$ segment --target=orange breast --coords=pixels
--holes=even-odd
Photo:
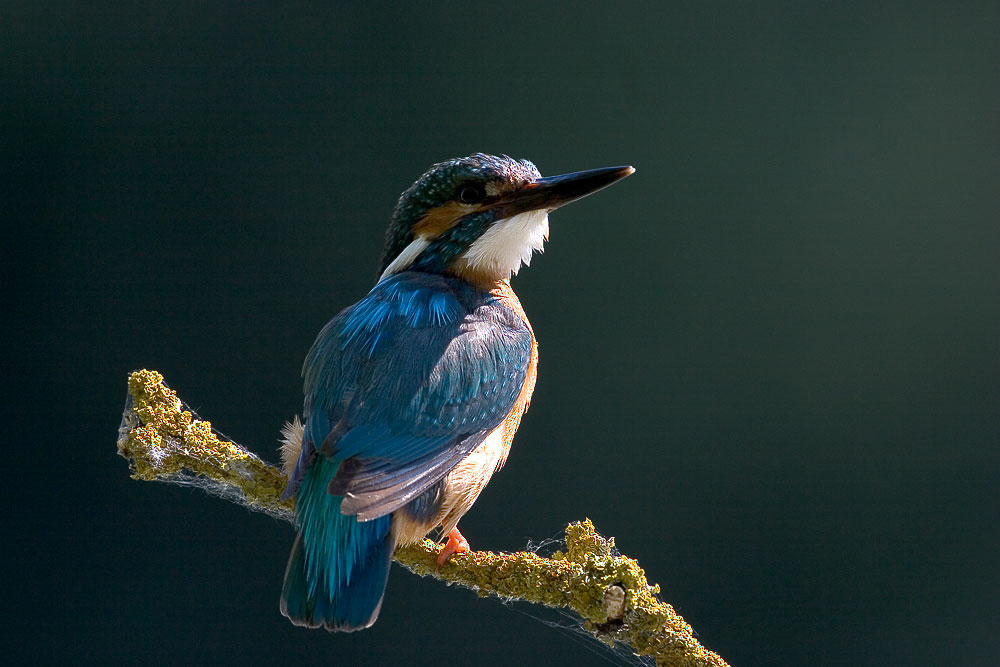
[[[495,284],[491,290],[492,294],[498,298],[523,320],[529,331],[532,343],[527,374],[521,391],[515,402],[514,406],[502,426],[503,434],[504,452],[496,467],[497,471],[503,466],[510,448],[512,440],[521,420],[523,413],[527,410],[535,386],[537,371],[538,348],[537,341],[529,321],[519,300],[508,280],[502,280]]]
[[[494,473],[502,467],[506,460],[514,435],[527,408],[535,386],[537,361],[537,343],[521,304],[506,279],[491,285],[490,292],[501,300],[523,320],[531,333],[532,343],[528,370],[524,383],[513,407],[504,422],[491,432],[482,444],[456,465],[454,469],[445,477],[442,498],[442,505],[436,518],[430,522],[424,523],[411,518],[404,512],[397,512],[394,516],[394,530],[399,544],[410,544],[421,540],[432,527],[440,525],[444,534],[448,533],[471,507]]]

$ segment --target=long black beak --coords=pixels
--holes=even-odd
[[[618,166],[582,171],[538,179],[512,194],[511,199],[505,203],[510,210],[521,212],[544,209],[550,211],[582,198],[614,183],[634,173],[635,169],[631,166]]]

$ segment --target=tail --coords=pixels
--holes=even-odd
[[[341,497],[329,494],[326,489],[336,473],[336,466],[323,455],[319,455],[306,473],[297,494],[296,511],[299,527],[286,570],[280,605],[281,612],[295,624],[313,628],[324,627],[330,631],[351,631],[366,628],[374,623],[380,610],[395,544],[391,529],[392,517],[387,515],[364,523],[340,513]]]

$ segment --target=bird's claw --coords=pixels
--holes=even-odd
[[[437,567],[438,571],[453,555],[460,553],[467,553],[471,551],[469,543],[465,537],[459,532],[457,528],[453,528],[449,534],[447,542],[437,556]]]

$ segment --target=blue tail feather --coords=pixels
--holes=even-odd
[[[352,631],[370,626],[377,618],[383,597],[395,544],[391,529],[391,515],[364,522],[340,513],[341,498],[328,493],[327,488],[336,473],[336,466],[324,456],[320,455],[306,473],[298,492],[296,510],[299,529],[287,566],[281,600],[281,612],[296,624],[311,627],[324,627],[332,631]]]

